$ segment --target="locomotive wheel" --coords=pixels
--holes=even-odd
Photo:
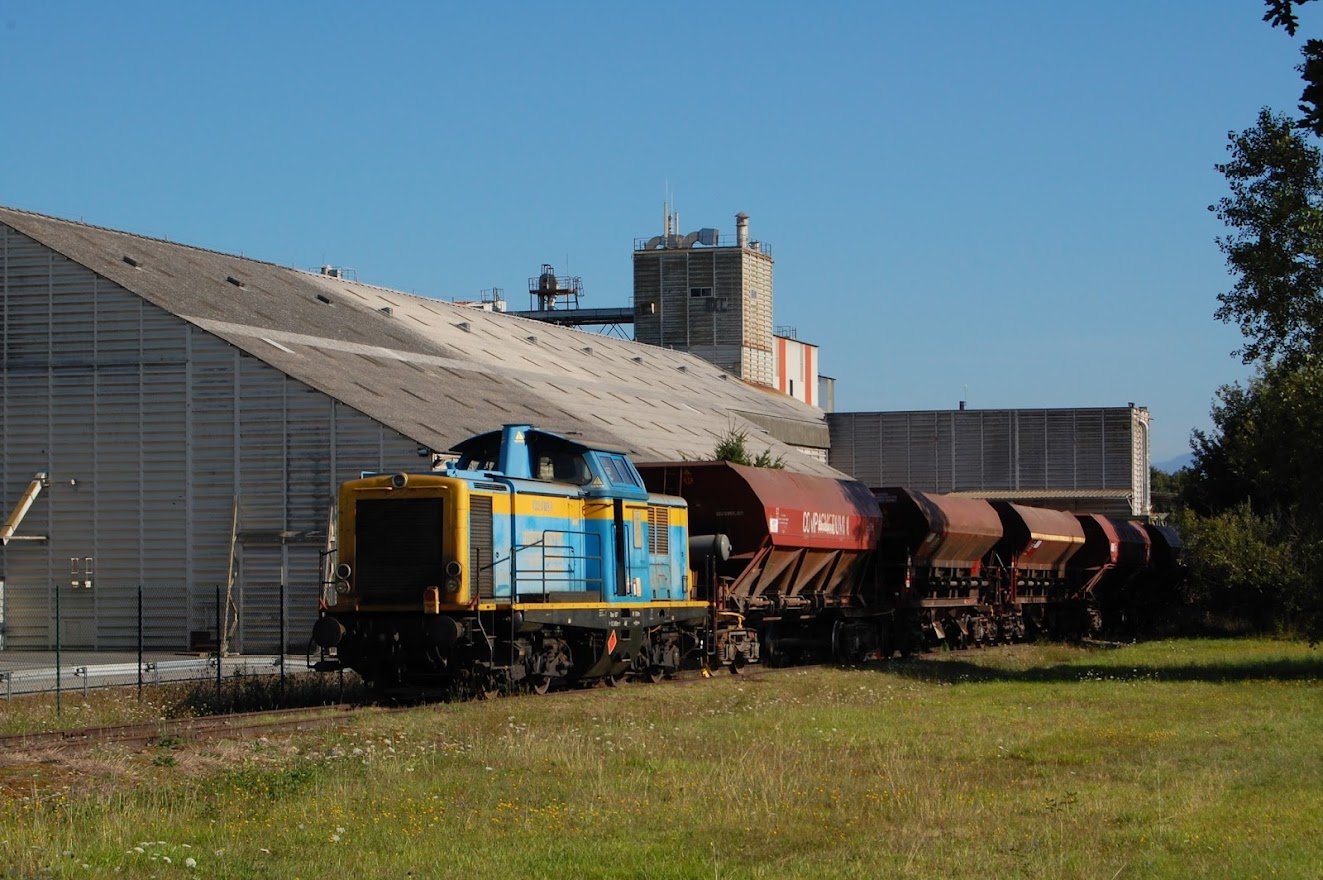
[[[480,700],[489,700],[497,698],[501,694],[503,687],[503,681],[501,676],[490,670],[478,668],[464,672],[461,680],[463,687],[471,697]]]
[[[545,675],[536,675],[531,678],[530,683],[530,689],[533,694],[540,695],[545,695],[550,688],[552,677]]]
[[[617,688],[621,683],[617,676],[612,674],[608,674],[601,679],[607,688]]]
[[[651,683],[658,683],[663,680],[665,674],[663,669],[658,666],[649,666],[643,676]]]

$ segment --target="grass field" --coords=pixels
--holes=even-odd
[[[1115,649],[1027,646],[928,657],[858,669],[787,669],[694,682],[434,706],[401,713],[367,712],[339,730],[254,742],[171,743],[139,752],[108,747],[79,755],[11,753],[0,761],[0,877],[373,878],[377,877],[754,878],[801,877],[1319,877],[1323,872],[1323,652],[1289,641],[1164,641]]]

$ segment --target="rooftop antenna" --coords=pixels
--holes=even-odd
[[[664,237],[669,237],[672,232],[670,224],[670,198],[669,181],[664,181],[663,224],[663,233]]]
[[[674,211],[674,198],[673,193],[669,188],[668,180],[665,185],[664,216],[664,239],[669,247],[672,236],[679,236],[679,220],[678,211]]]

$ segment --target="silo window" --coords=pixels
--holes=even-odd
[[[698,298],[709,298],[713,296],[713,288],[709,287],[690,287],[690,293],[691,297]]]

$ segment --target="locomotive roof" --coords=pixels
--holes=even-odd
[[[417,443],[441,452],[496,425],[522,420],[565,435],[584,431],[642,461],[707,458],[730,430],[746,431],[754,445],[782,457],[790,470],[834,476],[841,473],[773,437],[770,429],[805,446],[828,447],[828,431],[822,411],[789,397],[745,383],[693,355],[498,313],[485,312],[430,298],[220,252],[0,207],[0,222],[164,310],[234,346],[308,386],[338,399]]]
[[[553,432],[533,427],[525,430],[525,435],[530,442],[543,438],[549,438],[565,448],[574,450],[628,454],[628,450],[617,449],[598,443],[586,442]],[[500,443],[502,439],[502,430],[493,430],[469,438],[451,446],[452,451],[462,453],[478,452],[487,448],[493,443]]]

